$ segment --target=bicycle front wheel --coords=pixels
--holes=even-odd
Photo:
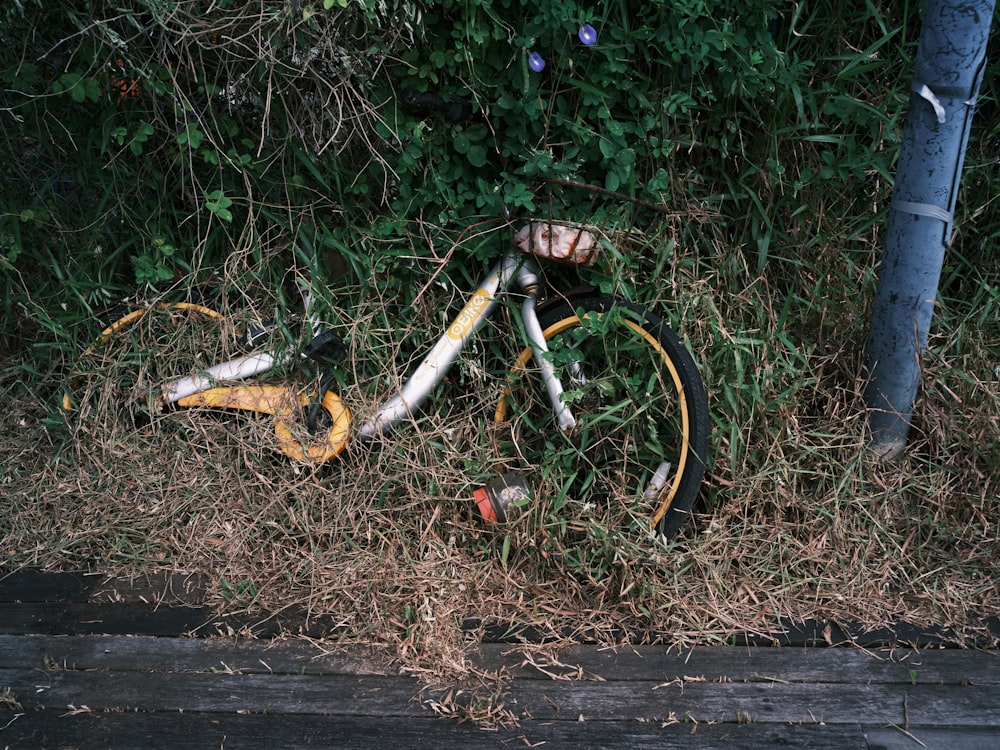
[[[564,386],[563,402],[570,406],[577,424],[567,435],[560,430],[535,365],[531,348],[525,349],[515,363],[495,412],[500,452],[516,456],[519,470],[525,472],[539,497],[544,497],[551,511],[577,524],[592,523],[605,527],[626,525],[655,530],[666,538],[675,534],[691,511],[704,476],[708,444],[709,420],[706,394],[692,356],[680,340],[658,317],[634,304],[604,296],[589,296],[573,300],[555,300],[539,307],[538,316],[557,375]]]

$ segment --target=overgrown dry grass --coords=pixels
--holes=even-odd
[[[476,633],[462,630],[467,619],[511,623],[560,641],[622,642],[652,636],[671,643],[721,643],[737,632],[770,633],[783,621],[821,618],[882,626],[903,620],[919,625],[944,624],[967,636],[980,635],[983,618],[1000,616],[996,567],[1000,543],[996,511],[1000,497],[1000,390],[997,386],[998,323],[980,315],[994,293],[984,284],[978,304],[942,306],[927,359],[910,448],[900,464],[875,464],[865,453],[865,418],[857,375],[866,322],[850,291],[852,283],[870,284],[870,269],[857,264],[823,276],[805,272],[785,286],[723,264],[690,264],[678,253],[664,305],[678,313],[704,371],[715,422],[712,468],[699,512],[678,538],[664,545],[623,530],[563,536],[527,520],[500,530],[487,529],[478,521],[470,493],[490,463],[482,426],[489,413],[489,387],[478,380],[495,337],[492,333],[419,422],[367,452],[354,452],[326,469],[295,465],[276,452],[267,422],[184,410],[137,420],[116,401],[96,399],[94,411],[63,425],[54,408],[55,381],[47,393],[20,385],[24,351],[7,355],[2,376],[4,496],[0,525],[6,570],[42,567],[140,576],[154,570],[195,571],[210,576],[218,608],[253,612],[262,619],[296,606],[337,620],[332,640],[377,644],[428,683],[468,678],[463,652]],[[434,313],[413,314],[412,332],[395,331],[395,301],[373,299],[354,308],[339,329],[354,355],[345,398],[359,413],[387,393],[409,365],[410,353],[388,367],[400,344],[434,323]],[[125,359],[110,349],[106,357],[116,368]]]

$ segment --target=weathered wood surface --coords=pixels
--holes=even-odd
[[[178,626],[196,620],[195,632],[232,632],[231,619],[210,611],[197,597],[197,580],[167,580],[123,590],[97,577],[66,577],[34,581],[23,577],[0,587],[0,619],[0,648],[0,748],[268,748],[500,747],[715,748],[853,748],[979,750],[1000,748],[1000,656],[995,650],[890,648],[708,647],[679,652],[655,645],[609,648],[482,643],[468,652],[469,667],[500,677],[459,686],[427,686],[401,671],[385,654],[359,647],[326,647],[318,640],[179,636]],[[171,637],[125,635],[136,624]]]
[[[306,641],[259,642],[224,639],[105,636],[4,636],[0,636],[0,687],[6,697],[0,719],[0,747],[322,747],[326,746],[383,747],[387,742],[444,747],[546,743],[598,747],[800,747],[839,748],[1000,747],[1000,656],[996,652],[887,650],[875,652],[847,649],[706,648],[675,654],[660,647],[542,650],[485,643],[469,655],[473,666],[507,675],[499,695],[483,689],[426,689],[371,651],[359,648],[325,650]],[[462,723],[435,714],[479,705],[491,708],[480,713],[502,725]]]

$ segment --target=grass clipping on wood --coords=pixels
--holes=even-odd
[[[269,420],[200,410],[136,410],[157,375],[153,365],[107,346],[90,358],[107,376],[88,385],[87,406],[60,427],[51,393],[28,392],[19,382],[16,354],[5,365],[1,382],[5,421],[0,439],[5,500],[0,516],[5,569],[39,568],[135,575],[164,570],[203,573],[213,584],[212,599],[221,612],[247,611],[263,620],[296,609],[331,623],[331,641],[377,645],[430,683],[466,675],[465,649],[483,632],[470,624],[509,623],[515,631],[560,642],[623,643],[653,636],[666,643],[723,643],[735,633],[772,634],[778,622],[822,618],[880,626],[904,620],[917,625],[941,624],[974,634],[984,617],[1000,615],[997,590],[1000,394],[995,387],[989,324],[965,330],[958,341],[941,332],[931,343],[911,443],[902,463],[871,463],[864,449],[865,418],[856,377],[864,318],[824,313],[813,342],[796,347],[792,326],[778,339],[768,334],[782,314],[765,279],[748,279],[741,296],[719,294],[712,274],[676,275],[671,293],[703,371],[714,417],[713,462],[699,510],[677,538],[664,544],[623,529],[607,529],[604,539],[521,523],[492,529],[482,525],[471,495],[489,469],[482,435],[493,406],[476,365],[458,365],[442,399],[389,439],[321,468],[298,465],[278,453]],[[380,321],[377,299],[340,333],[348,342],[352,359],[381,369],[350,365],[344,398],[361,417],[413,367],[413,356],[396,348],[405,336]],[[204,357],[206,340],[221,342],[223,356],[234,336],[223,329],[186,339],[139,326],[129,339]],[[127,402],[108,391],[129,378]],[[945,328],[963,325],[945,310],[938,319]],[[177,318],[178,330],[188,330],[190,319]],[[433,330],[431,318],[413,330]]]

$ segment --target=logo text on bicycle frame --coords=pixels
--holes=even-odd
[[[471,332],[477,322],[481,317],[483,312],[492,299],[490,293],[483,289],[479,289],[461,311],[446,332],[447,337],[455,341],[460,341]]]

